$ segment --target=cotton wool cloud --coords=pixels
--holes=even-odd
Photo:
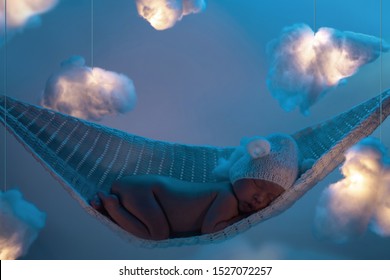
[[[5,192],[0,192],[0,260],[9,260],[16,259],[26,254],[30,246],[36,239],[41,229],[45,226],[46,214],[37,209],[33,204],[24,200],[21,193],[17,190],[9,190]]]
[[[139,15],[148,21],[151,25],[151,26],[157,30],[163,30],[168,29],[172,27],[185,16],[194,13],[198,13],[202,11],[206,8],[206,0],[136,0],[136,4]]]
[[[339,243],[348,241],[361,236],[370,228],[379,235],[384,236],[390,236],[390,158],[387,156],[385,147],[376,139],[372,138],[366,138],[348,150],[345,156],[345,162],[340,169],[345,178],[331,185],[323,191],[316,211],[315,224],[315,231],[318,237]]]
[[[291,111],[298,107],[302,113],[308,114],[310,108],[330,90],[345,82],[347,78],[355,74],[362,66],[375,60],[380,56],[381,51],[386,52],[390,49],[390,45],[376,37],[347,31],[343,32],[332,28],[322,27],[316,33],[308,26],[304,24],[297,24],[285,28],[277,39],[272,40],[268,45],[268,55],[271,60],[271,64],[267,79],[267,86],[273,97],[277,99],[283,109],[287,111]]]
[[[9,0],[5,1],[0,1],[0,36],[3,37],[4,35],[4,27],[7,23],[7,30],[12,33],[23,29],[28,26],[37,25],[40,21],[40,17],[42,14],[47,12],[56,6],[59,0]],[[5,15],[7,15],[7,22],[5,22]],[[5,8],[7,8],[7,13],[5,14]]]
[[[102,69],[97,67],[91,68],[86,66],[84,58],[78,56],[74,56],[63,62],[62,62],[60,70],[49,78],[46,84],[41,103],[45,107],[51,109],[80,118],[97,121],[108,115],[115,115],[121,113],[126,113],[134,108],[136,101],[136,94],[134,85],[132,80],[125,75]]]

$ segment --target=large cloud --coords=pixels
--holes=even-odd
[[[307,114],[309,108],[314,104],[330,89],[337,86],[348,77],[356,73],[360,67],[375,60],[379,57],[381,48],[381,40],[375,37],[351,32],[344,32],[329,28],[320,28],[316,33],[308,26],[303,23],[284,28],[280,37],[270,42],[268,46],[268,54],[271,58],[272,62],[268,77],[267,84],[271,93],[279,102],[283,109],[290,111],[298,107],[303,113]],[[390,46],[383,41],[381,51],[388,51]]]
[[[4,260],[7,259],[16,259],[26,253],[30,246],[37,237],[40,230],[45,226],[46,214],[40,211],[32,204],[24,200],[21,193],[16,190],[10,190],[6,192],[0,192],[0,259]]]
[[[198,13],[203,10],[207,6],[205,0],[136,0],[136,4],[139,15],[146,19],[156,30],[162,30],[170,28],[174,26],[177,21],[181,20],[183,16],[193,13]]]
[[[383,236],[390,236],[390,161],[386,154],[386,150],[377,139],[367,138],[362,141],[347,151],[346,158],[341,170],[345,178],[338,182],[329,186],[322,194],[316,213],[315,228],[319,237],[331,240],[337,242],[344,242],[362,235],[366,231],[369,226],[377,233]]]
[[[9,0],[5,1],[0,1],[0,41],[2,41],[4,36],[5,16],[5,6],[7,9],[7,30],[11,32],[11,34],[17,31],[22,30],[25,26],[36,25],[40,20],[40,15],[48,11],[54,7],[58,2],[58,0]]]
[[[136,98],[135,89],[132,80],[124,75],[98,68],[92,68],[85,66],[85,61],[82,57],[74,56],[61,63],[61,69],[48,79],[41,104],[45,107],[55,110],[77,117],[92,120],[100,120],[105,116],[120,113],[124,113],[130,110],[135,106]]]

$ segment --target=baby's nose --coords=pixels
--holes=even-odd
[[[265,207],[270,203],[269,198],[269,196],[265,193],[261,193],[253,198],[253,204],[257,209],[261,209]]]

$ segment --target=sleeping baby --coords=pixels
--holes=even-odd
[[[291,136],[280,134],[275,134],[264,138],[255,138],[243,141],[242,145],[236,149],[228,160],[222,160],[214,171],[219,180],[214,183],[200,183],[186,182],[173,178],[154,175],[127,176],[113,183],[110,193],[100,193],[91,203],[92,207],[110,218],[121,227],[134,235],[144,239],[159,240],[178,237],[184,237],[216,232],[266,207],[294,183],[298,175],[298,148]]]

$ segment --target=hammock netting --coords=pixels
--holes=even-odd
[[[201,244],[221,241],[234,236],[265,220],[283,212],[334,169],[344,160],[344,152],[358,141],[372,133],[390,113],[390,90],[387,91],[331,119],[299,131],[292,135],[296,141],[304,159],[315,159],[314,165],[297,179],[294,185],[267,207],[236,223],[216,233],[156,241],[141,239],[127,232],[91,207],[88,202],[99,191],[109,191],[111,184],[124,176],[152,174],[171,177],[188,182],[215,182],[219,180],[213,175],[213,171],[221,157],[228,158],[235,147],[219,147],[187,145],[154,140],[134,135],[83,120],[19,101],[10,97],[0,96],[0,120],[19,141],[65,188],[81,204],[84,209],[127,239],[144,247],[160,247]]]

